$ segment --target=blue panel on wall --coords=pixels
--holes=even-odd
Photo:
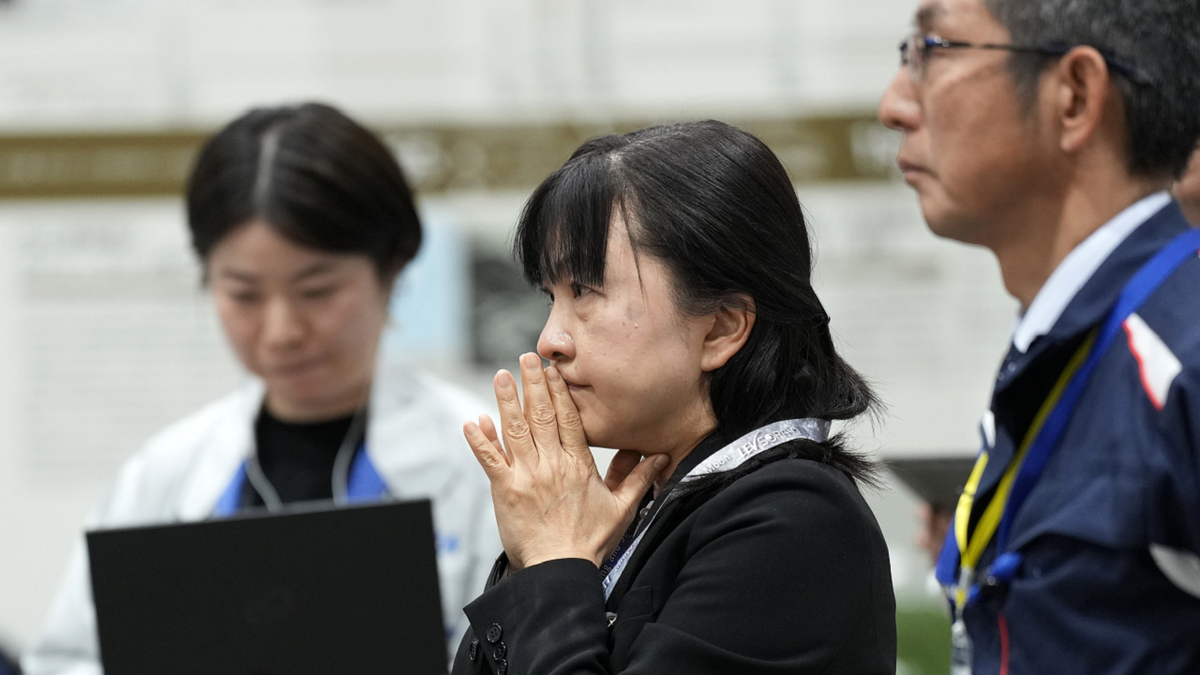
[[[388,358],[414,364],[465,361],[468,357],[468,262],[466,237],[445,219],[426,213],[423,217],[424,231],[423,242],[417,257],[411,262],[398,279],[391,304],[392,321],[383,336],[382,351]]]

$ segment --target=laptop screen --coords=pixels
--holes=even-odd
[[[298,507],[282,515],[263,515],[181,524],[89,532],[87,536],[103,666],[107,675],[312,675],[342,672],[370,675],[377,673],[445,674],[447,665],[430,502],[426,500],[337,508]]]

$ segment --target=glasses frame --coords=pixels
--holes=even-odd
[[[920,82],[923,78],[927,67],[929,51],[933,49],[984,49],[1036,54],[1051,57],[1062,57],[1079,45],[1061,45],[1057,44],[1040,46],[1012,44],[978,43],[950,40],[934,35],[916,33],[904,39],[899,46],[901,65],[906,68],[915,82]],[[1112,71],[1123,76],[1131,82],[1140,86],[1154,86],[1154,80],[1140,68],[1108,54],[1096,48]],[[920,56],[914,60],[913,55],[914,48]]]

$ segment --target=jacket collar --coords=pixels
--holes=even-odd
[[[442,419],[447,415],[433,395],[412,372],[379,359],[372,387],[366,445],[370,460],[394,497],[446,493],[449,484],[461,475],[447,446],[460,440],[461,436],[444,434],[444,429],[457,428],[459,420]],[[191,465],[180,488],[175,517],[183,521],[203,520],[211,516],[222,494],[255,450],[254,423],[264,402],[265,386],[259,378],[252,378],[248,383],[219,403],[222,407],[215,424],[205,430],[202,436],[192,439],[196,446],[187,458]],[[465,454],[462,461],[473,463],[473,458]]]
[[[686,456],[682,459],[669,479],[664,485],[663,492],[667,492],[681,481],[685,475],[706,459],[724,447],[726,443],[722,435],[714,431],[707,436]]]
[[[1050,330],[1043,336],[1034,339],[1024,354],[1012,346],[997,380],[996,392],[1006,388],[1047,346],[1067,342],[1102,322],[1117,301],[1124,287],[1141,266],[1176,236],[1190,227],[1178,204],[1172,201],[1134,230],[1101,264],[1070,301]]]
[[[1097,269],[1130,234],[1171,202],[1171,197],[1165,190],[1142,199],[1127,208],[1095,231],[1069,253],[1053,271],[1029,306],[1021,315],[1013,335],[1012,344],[1020,352],[1026,352],[1033,340],[1047,333],[1062,314],[1067,305],[1095,273]]]
[[[707,458],[722,448],[725,444],[719,434],[715,432],[705,437],[681,462],[655,497],[655,504],[650,505],[651,513],[657,513],[648,525],[639,546],[633,551],[624,572],[617,581],[605,604],[609,611],[618,611],[621,602],[641,568],[647,556],[657,548],[658,541],[675,527],[675,521],[682,502],[689,501],[676,499],[666,500],[666,495],[679,484],[685,475]]]
[[[187,473],[178,497],[176,518],[182,521],[196,521],[208,518],[212,513],[221,494],[254,449],[253,421],[262,404],[265,388],[260,380],[254,379],[221,403],[223,408],[214,427],[204,430],[204,437],[193,439],[196,446],[188,456],[193,465]]]

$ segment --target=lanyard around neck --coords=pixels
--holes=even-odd
[[[828,420],[807,418],[780,421],[754,430],[720,449],[688,472],[679,482],[691,481],[706,475],[730,471],[740,466],[757,455],[790,441],[800,439],[824,442],[829,439],[831,424]],[[648,517],[643,525],[639,526],[640,531],[622,552],[623,540],[614,556],[617,560],[609,567],[606,562],[602,584],[606,601],[627,566],[632,555],[655,519],[665,505],[674,496],[675,492],[668,492],[658,507]]]
[[[973,532],[969,531],[969,522],[972,514],[979,485],[989,460],[989,452],[985,449],[980,453],[957,505],[954,521],[954,535],[957,545],[961,567],[972,572],[1003,521],[1016,479],[1033,445],[1051,414],[1061,401],[1064,393],[1094,347],[1096,337],[1093,332],[1075,353],[1039,410],[1024,440],[1004,473]],[[965,603],[968,589],[960,586],[955,599],[956,605],[961,606]]]

